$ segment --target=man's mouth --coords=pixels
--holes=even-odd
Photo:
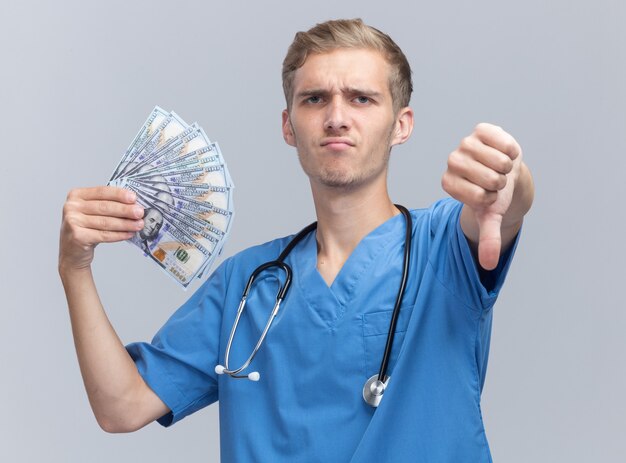
[[[344,150],[354,146],[355,144],[351,139],[343,137],[332,137],[321,140],[321,146],[334,150]]]

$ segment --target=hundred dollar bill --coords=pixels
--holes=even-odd
[[[220,194],[227,196],[227,204],[229,205],[232,198],[232,187],[190,183],[168,183],[165,178],[160,176],[155,176],[148,179],[142,179],[132,178],[127,180],[131,180],[141,187],[150,188],[157,190],[164,190],[186,199],[201,201],[209,201],[224,209],[231,209],[227,207],[218,199]]]
[[[196,123],[189,125],[174,112],[168,113],[156,106],[124,154],[108,184],[136,191],[138,203],[144,207],[144,228],[128,240],[135,245],[185,288],[196,277],[202,276],[221,252],[231,230],[234,215],[233,198],[234,186],[218,144],[211,141],[202,128]]]
[[[129,185],[143,201],[155,206],[167,220],[171,224],[180,230],[185,231],[187,234],[195,239],[207,249],[212,252],[218,244],[223,235],[218,229],[208,227],[206,222],[196,217],[184,210],[178,209],[173,205],[163,202],[158,198],[147,193],[141,190],[136,189]]]
[[[232,219],[232,189],[228,187],[213,186],[204,184],[197,184],[193,187],[189,186],[195,184],[184,184],[182,188],[176,183],[168,182],[165,177],[157,175],[146,179],[131,177],[126,177],[118,179],[113,182],[115,186],[132,189],[146,194],[148,199],[153,201],[160,200],[179,210],[182,209],[196,218],[204,221],[209,225],[224,232],[229,230]],[[193,191],[193,196],[188,196],[183,193]]]
[[[211,265],[216,256],[220,254],[221,250],[229,232],[224,233],[202,219],[199,219],[187,211],[175,208],[175,206],[161,202],[150,195],[130,187],[135,191],[142,200],[154,205],[158,208],[164,219],[174,228],[169,230],[172,233],[179,232],[185,236],[194,240],[194,242],[199,244],[210,253],[209,259],[202,264],[200,271]]]
[[[127,156],[125,161],[121,164],[115,177],[124,176],[142,162],[145,158],[165,144],[172,138],[185,131],[188,127],[185,121],[173,112],[169,112],[153,132],[146,136],[132,152]]]
[[[127,186],[141,194],[149,201],[160,201],[168,204],[170,209],[182,215],[209,232],[215,235],[218,239],[222,237],[229,231],[232,218],[232,212],[229,201],[231,200],[230,196],[222,193],[216,193],[211,198],[213,201],[206,200],[202,201],[186,198],[171,191],[166,191],[161,188],[147,185],[128,179]]]
[[[223,160],[218,156],[199,157],[200,152],[209,152],[212,147],[207,147],[192,152],[182,156],[179,156],[177,160],[159,164],[152,166],[149,168],[139,170],[126,176],[129,178],[147,178],[154,175],[162,175],[165,173],[175,172],[187,169],[208,165],[222,165]]]
[[[216,258],[215,245],[212,246],[213,250],[207,248],[187,230],[173,224],[163,204],[149,202],[138,194],[138,201],[145,209],[144,221],[146,225],[143,230],[136,233],[129,241],[140,249],[166,272],[185,288],[206,266]]]
[[[141,163],[134,169],[128,172],[127,175],[132,175],[138,172],[144,172],[164,165],[165,164],[176,165],[183,153],[187,153],[187,147],[189,142],[194,139],[199,137],[200,133],[194,124],[176,137],[170,140]]]
[[[186,166],[182,168],[175,167],[162,171],[160,174],[172,182],[186,182],[205,183],[213,185],[225,186],[229,186],[224,170],[224,164],[214,165],[196,165]],[[150,172],[138,174],[132,177],[143,178],[153,176]]]
[[[111,180],[117,177],[122,167],[126,165],[130,156],[146,139],[152,135],[167,116],[167,112],[158,106],[155,107],[150,114],[127,149],[119,163],[114,170],[112,175]]]
[[[171,167],[175,167],[179,169],[202,165],[220,165],[224,163],[221,157],[216,155],[202,156],[207,153],[211,153],[213,146],[208,146],[197,150],[192,151],[188,153],[180,155],[175,159],[163,159],[161,163],[158,164],[148,171],[144,171],[140,173],[151,172],[165,172],[171,169]]]
[[[223,165],[224,161],[219,147],[216,143],[212,143],[201,128],[197,128],[193,133],[183,138],[178,137],[172,149],[168,149],[156,156],[152,158],[149,167],[145,165],[127,172],[126,176],[131,176],[140,175],[144,177],[149,173],[168,172],[172,170],[179,170],[196,166],[207,165]],[[226,172],[227,183],[232,186],[232,181]]]
[[[169,138],[157,145],[153,151],[138,154],[129,167],[124,172],[124,176],[129,176],[137,172],[141,172],[149,170],[159,164],[161,158],[165,158],[169,154],[176,151],[190,139],[198,136],[197,128],[193,125],[186,128],[177,135]],[[178,127],[170,122],[169,126]],[[163,137],[168,136],[163,134]]]

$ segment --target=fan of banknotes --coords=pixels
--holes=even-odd
[[[155,107],[126,151],[109,181],[109,185],[130,189],[136,193],[138,203],[144,207],[144,227],[129,240],[185,288],[197,277],[201,277],[220,253],[229,234],[234,213],[232,195],[234,186],[217,143],[210,141],[202,128],[195,123],[188,125],[175,113]]]

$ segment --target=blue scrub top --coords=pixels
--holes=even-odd
[[[215,375],[214,366],[223,363],[226,344],[245,283],[256,266],[276,258],[292,237],[283,238],[246,250],[225,261],[204,284],[167,322],[150,343],[134,343],[127,347],[145,381],[172,411],[158,421],[166,427],[219,399],[222,462],[455,462],[491,462],[480,410],[480,397],[487,365],[493,306],[514,252],[507,253],[489,277],[489,288],[484,287],[458,220],[462,204],[447,198],[426,209],[413,210],[413,244],[409,278],[398,322],[389,369],[391,379],[380,406],[375,410],[362,400],[362,388],[367,379],[378,372],[402,270],[405,224],[402,214],[391,218],[366,236],[349,257],[330,288],[316,270],[317,246],[313,231],[285,259],[294,271],[292,286],[259,353],[247,372],[258,371],[262,378],[256,382]],[[260,276],[249,298],[231,350],[230,367],[239,367],[251,353],[273,307],[281,273],[271,271]]]

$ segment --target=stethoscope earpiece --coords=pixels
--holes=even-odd
[[[238,378],[241,379],[245,378],[251,381],[256,382],[260,380],[260,373],[255,371],[250,373],[247,375],[237,375],[233,372],[229,372],[223,365],[216,365],[215,369],[215,373],[219,375],[227,374],[234,378]]]

